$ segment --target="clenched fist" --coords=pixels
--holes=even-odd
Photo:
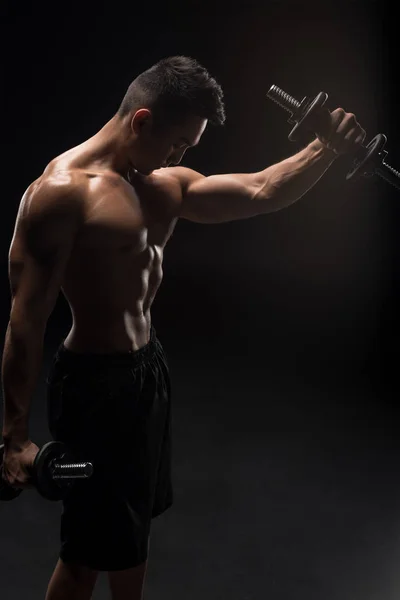
[[[366,136],[366,131],[361,127],[353,113],[348,113],[342,108],[338,108],[331,112],[327,109],[322,110],[315,133],[323,145],[338,155],[355,153],[361,147]]]

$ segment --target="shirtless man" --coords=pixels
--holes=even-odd
[[[28,426],[29,408],[41,365],[45,327],[61,289],[71,308],[73,326],[54,357],[47,383],[48,423],[53,437],[66,442],[77,458],[94,461],[94,473],[91,479],[76,483],[63,502],[60,556],[48,587],[46,600],[89,600],[99,571],[107,571],[113,600],[141,599],[147,563],[151,519],[172,506],[170,437],[171,433],[170,388],[167,363],[151,322],[151,306],[162,278],[163,251],[179,217],[201,223],[217,223],[256,216],[287,207],[305,194],[317,182],[339,155],[356,151],[366,136],[354,115],[339,108],[329,113],[316,138],[298,153],[259,172],[206,176],[178,165],[187,149],[198,144],[208,122],[221,125],[225,120],[222,89],[199,63],[183,56],[164,59],[140,75],[131,83],[117,113],[92,137],[52,160],[38,179],[29,186],[21,200],[8,258],[12,301],[2,363],[4,402],[3,439],[5,444],[4,477],[9,483],[22,488],[30,486],[26,466],[31,464],[39,448],[29,438]]]

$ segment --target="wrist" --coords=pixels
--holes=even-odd
[[[331,149],[325,144],[317,137],[311,142],[310,143],[310,147],[315,151],[321,153],[321,156],[323,156],[327,158],[327,159],[331,161],[335,160],[339,156],[335,151]]]
[[[22,429],[17,431],[15,430],[11,431],[3,430],[2,435],[3,442],[6,447],[12,447],[16,446],[17,447],[25,445],[28,440],[29,442],[29,434],[27,429]]]
[[[31,443],[30,439],[14,439],[16,438],[9,439],[3,438],[3,442],[4,448],[5,453],[13,452],[20,453],[24,452],[30,445]]]

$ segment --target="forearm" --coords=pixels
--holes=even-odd
[[[255,174],[256,186],[256,194],[254,198],[258,214],[276,211],[286,207],[298,200],[315,185],[337,157],[335,153],[324,146],[317,138],[298,153]]]
[[[28,428],[31,401],[39,376],[43,355],[44,327],[29,324],[28,320],[20,324],[13,324],[11,318],[6,332],[2,363],[3,409],[3,425],[2,434],[5,443],[21,443],[29,438]]]

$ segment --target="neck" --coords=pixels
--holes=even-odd
[[[121,119],[117,116],[114,116],[93,136],[87,140],[84,144],[86,148],[86,155],[90,160],[90,162],[100,166],[117,172],[129,180],[135,170],[130,158],[133,143],[129,125],[126,119]]]

